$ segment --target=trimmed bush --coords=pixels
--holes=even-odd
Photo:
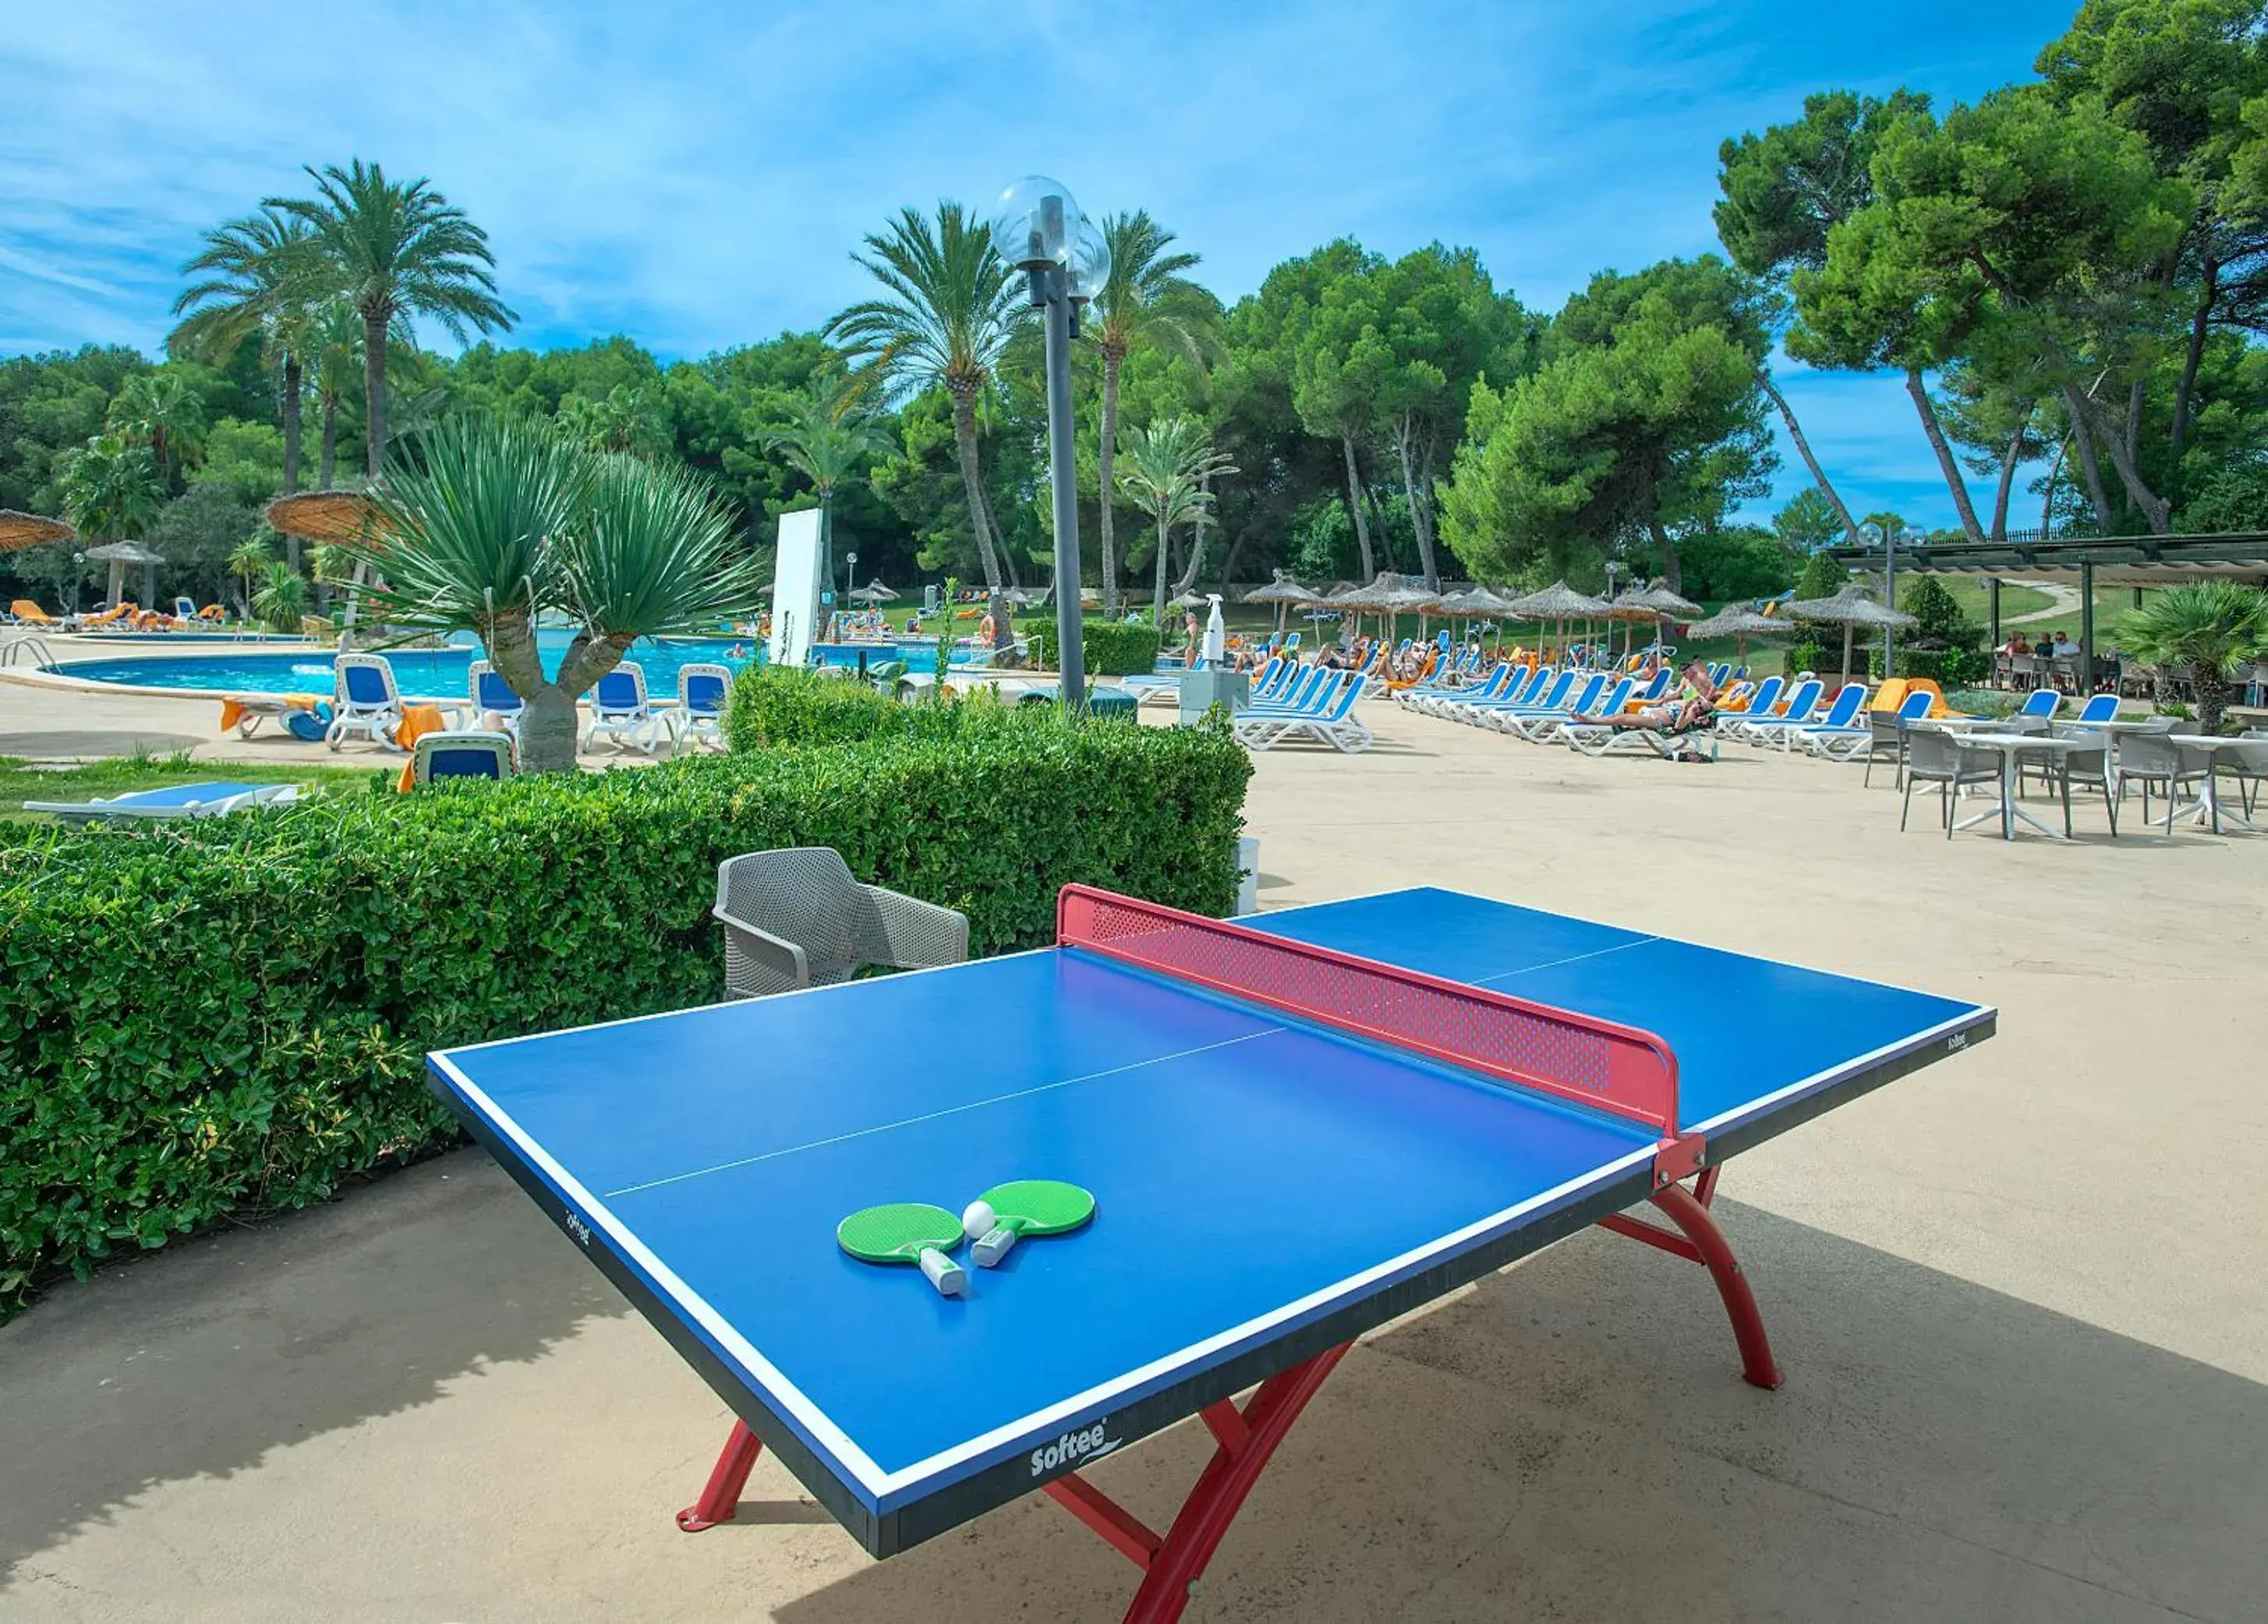
[[[1146,624],[1130,624],[1091,619],[1083,621],[1081,641],[1085,671],[1088,676],[1148,675],[1154,671],[1161,643],[1158,628]],[[1033,616],[1016,621],[1018,635],[1038,637],[1048,650],[1056,647],[1056,626],[1052,617]]]
[[[1232,908],[1247,757],[1222,730],[1086,725],[996,706],[923,708],[955,732],[674,761],[647,770],[437,786],[409,797],[330,797],[282,812],[130,831],[33,830],[0,843],[0,890],[9,910],[0,952],[0,1317],[58,1269],[85,1270],[120,1246],[154,1247],[229,1214],[316,1203],[353,1174],[421,1154],[453,1137],[453,1120],[424,1087],[423,1050],[715,1001],[721,994],[722,943],[710,916],[717,862],[737,852],[800,843],[835,846],[860,876],[968,912],[974,952],[1047,940],[1058,885],[1079,879],[1217,915]]]
[[[735,753],[843,743],[894,734],[901,730],[900,715],[906,708],[870,684],[788,667],[751,666],[734,679],[724,723],[727,743]]]

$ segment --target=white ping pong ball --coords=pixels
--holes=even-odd
[[[974,1240],[989,1232],[996,1225],[997,1218],[993,1209],[985,1201],[979,1200],[969,1204],[962,1215],[962,1227],[965,1238]]]

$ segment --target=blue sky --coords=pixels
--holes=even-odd
[[[166,6],[137,0],[8,0],[0,72],[0,355],[115,341],[156,349],[200,230],[300,183],[298,165],[361,156],[432,181],[490,231],[520,342],[541,346],[625,332],[670,357],[816,325],[862,291],[849,251],[896,207],[953,195],[978,204],[1034,169],[1064,180],[1090,212],[1145,205],[1205,257],[1200,276],[1227,299],[1251,290],[1275,262],[1344,233],[1392,255],[1435,239],[1476,246],[1499,284],[1550,310],[1594,272],[1712,248],[1716,148],[1724,136],[1791,117],[1808,91],[1837,84],[1880,92],[1903,83],[1953,100],[2027,74],[2039,47],[2069,24],[2073,0],[1829,6],[1745,0],[1527,3],[1063,5],[1040,0],[813,4],[364,3]],[[1809,374],[1782,360],[1785,389],[1854,509],[1893,506],[1918,523],[1950,523],[1951,507],[1897,378]],[[1806,481],[1791,451],[1775,498]]]

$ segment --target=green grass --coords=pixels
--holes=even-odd
[[[205,781],[296,784],[318,794],[360,793],[394,787],[400,767],[353,768],[194,761],[186,752],[163,757],[143,754],[75,763],[39,763],[0,756],[0,819],[48,821],[47,814],[26,812],[25,801],[84,801],[93,797],[113,798],[122,793]]]

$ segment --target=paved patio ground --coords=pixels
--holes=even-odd
[[[1939,835],[1926,808],[1904,836],[1881,775],[1733,750],[1713,767],[1587,760],[1378,708],[1379,747],[1363,759],[1285,750],[1261,757],[1249,805],[1270,907],[1429,881],[1999,1003],[1999,1038],[1800,1129],[1731,1164],[1719,1209],[1753,1279],[1789,1383],[1773,1395],[1748,1388],[1702,1271],[1601,1231],[1591,1231],[1366,1341],[1309,1408],[1228,1537],[1189,1615],[1207,1621],[1590,1620],[2258,1620],[2268,1569],[2268,1187],[2252,1164],[2267,1135],[2267,837],[2100,835],[2072,847]],[[0,1616],[16,1624],[107,1620],[1115,1620],[1134,1570],[1049,1502],[1029,1499],[881,1565],[870,1562],[769,1458],[739,1523],[689,1539],[669,1518],[697,1489],[726,1424],[725,1409],[482,1155],[465,1150],[366,1187],[322,1210],[199,1240],[59,1291],[0,1334]],[[1104,1464],[1097,1480],[1154,1521],[1175,1503],[1209,1446],[1188,1424]]]

